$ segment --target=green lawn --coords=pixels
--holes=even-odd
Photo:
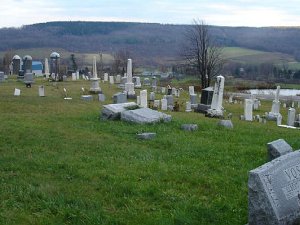
[[[247,189],[248,171],[266,163],[266,143],[283,137],[295,150],[300,147],[299,130],[278,128],[273,121],[266,124],[254,122],[239,121],[238,116],[243,113],[243,105],[231,105],[224,103],[226,110],[233,113],[234,129],[230,130],[217,126],[218,120],[207,118],[197,113],[185,113],[183,105],[180,112],[171,112],[173,119],[172,123],[149,125],[140,125],[117,121],[103,121],[98,119],[102,106],[98,101],[86,102],[80,100],[80,90],[82,86],[88,89],[90,85],[88,81],[78,81],[53,84],[38,79],[32,88],[25,88],[24,84],[11,79],[4,83],[0,83],[0,177],[1,181],[0,196],[0,224],[95,224],[134,225],[147,224],[151,225],[180,224],[247,224]],[[102,88],[107,98],[106,103],[110,103],[112,94],[118,91],[116,87],[101,83]],[[157,138],[144,141],[136,139],[137,132],[157,132]],[[180,125],[186,123],[197,123],[200,130],[193,132],[185,132],[180,129]],[[261,110],[253,114],[263,114],[271,108],[271,102],[263,102]],[[69,101],[63,100],[63,86],[67,89],[73,100]],[[38,88],[41,84],[45,85],[45,97],[38,97]],[[21,88],[21,97],[13,96],[14,87]],[[180,101],[185,102],[188,93],[184,93]],[[282,111],[285,119],[287,111]]]

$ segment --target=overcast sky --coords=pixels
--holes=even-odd
[[[0,9],[0,27],[19,27],[23,25],[52,21],[119,21],[142,22],[151,22],[167,24],[191,24],[194,19],[200,19],[211,25],[234,26],[252,26],[256,27],[273,26],[300,26],[300,0],[151,0],[51,0],[1,0]]]

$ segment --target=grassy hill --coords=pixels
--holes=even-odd
[[[217,126],[218,119],[205,118],[202,114],[184,112],[185,106],[181,107],[180,112],[167,112],[173,116],[173,122],[150,125],[140,125],[117,121],[106,121],[98,120],[102,104],[97,101],[85,102],[80,99],[81,87],[89,88],[91,84],[87,81],[64,82],[55,84],[38,79],[30,89],[11,76],[8,81],[0,84],[0,141],[0,175],[1,179],[0,198],[0,224],[7,224],[177,224],[223,224],[238,225],[247,223],[247,189],[248,171],[261,165],[267,161],[266,152],[266,143],[283,137],[294,149],[300,149],[299,130],[278,128],[273,121],[265,124],[240,121],[238,117],[243,113],[243,105],[230,105],[224,102],[225,109],[233,114],[234,129],[228,130]],[[105,104],[110,103],[112,94],[120,90],[106,83],[101,83],[101,87],[106,96]],[[137,132],[157,132],[157,137],[152,140],[142,141],[135,138]],[[193,132],[185,132],[179,128],[183,123],[196,123],[200,130]],[[271,109],[271,103],[263,101],[262,106],[255,114],[263,114]],[[44,85],[46,97],[38,97],[38,85]],[[63,100],[63,87],[68,90],[69,96],[74,98],[70,101]],[[21,89],[21,97],[13,97],[13,91],[16,87]],[[183,104],[188,97],[187,89],[178,100]],[[285,124],[288,109],[281,111]],[[162,96],[157,94],[158,99]]]

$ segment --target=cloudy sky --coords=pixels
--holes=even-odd
[[[191,24],[194,18],[204,20],[207,24],[227,26],[252,26],[256,27],[273,26],[300,26],[300,0],[197,0],[1,0],[0,9],[0,27],[18,27],[29,24],[52,21],[120,21],[143,22],[151,22],[169,24]]]

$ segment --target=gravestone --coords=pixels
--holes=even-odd
[[[144,78],[143,83],[143,85],[148,86],[152,85],[151,84],[150,79],[148,78]]]
[[[76,81],[77,80],[76,73],[72,73],[72,81]]]
[[[152,133],[148,132],[149,133],[141,133],[137,134],[137,138],[139,139],[148,140],[152,139],[156,137],[156,133]]]
[[[152,79],[152,87],[157,87],[157,79],[158,78],[154,77]]]
[[[134,84],[132,78],[132,61],[133,60],[129,59],[127,61],[127,82],[125,84],[125,91],[127,94],[128,98],[135,98]]]
[[[106,99],[104,94],[98,94],[98,99],[100,102],[104,102],[105,100]]]
[[[275,98],[272,103],[272,105],[271,112],[269,112],[267,118],[270,120],[275,120],[275,122],[277,117],[280,113],[280,103],[279,99],[280,91],[280,86],[277,86],[276,92],[275,94]]]
[[[152,101],[156,100],[155,99],[155,93],[154,92],[150,92],[150,96],[149,100]]]
[[[140,106],[144,108],[147,108],[148,107],[147,94],[147,90],[144,90],[140,91]]]
[[[214,89],[212,101],[211,106],[211,108],[207,110],[207,115],[211,117],[223,117],[223,109],[222,105],[223,99],[224,83],[225,79],[222,75],[218,76],[217,77]]]
[[[189,86],[189,95],[194,95],[195,94],[194,91],[194,86]]]
[[[163,111],[167,111],[168,107],[168,103],[167,99],[161,99],[161,110]]]
[[[171,95],[167,95],[166,98],[168,107],[169,106],[173,106],[174,104],[174,97]]]
[[[165,87],[161,87],[161,93],[164,94],[165,94],[166,90],[166,88]]]
[[[109,77],[108,73],[104,73],[104,82],[107,82],[108,81]]]
[[[253,100],[251,99],[245,99],[244,112],[245,121],[253,121]]]
[[[281,156],[292,152],[293,150],[291,146],[284,140],[283,139],[280,139],[276,140],[267,144],[268,156],[269,161],[270,161]]]
[[[248,221],[248,225],[286,225],[299,224],[300,210],[300,150],[283,155],[249,172],[248,187],[248,208],[249,212]]]
[[[160,112],[147,108],[139,108],[141,109],[129,110],[121,112],[121,120],[129,122],[132,122],[142,124],[149,123],[166,122],[170,122],[172,118],[171,116],[164,113]]]
[[[278,126],[282,124],[282,116],[280,113],[277,117],[276,123],[277,125]]]
[[[192,110],[191,106],[191,102],[186,102],[186,110],[184,111],[189,112],[193,111]]]
[[[120,84],[122,79],[121,75],[119,73],[116,77],[116,81],[115,82],[116,84]]]
[[[93,60],[93,77],[89,80],[91,80],[91,85],[90,92],[93,93],[102,93],[100,86],[99,87],[99,82],[100,78],[98,78],[97,73],[96,57],[94,55]],[[78,74],[80,73],[78,72],[77,72]]]
[[[182,124],[181,127],[182,130],[189,131],[194,131],[198,130],[198,125],[196,124]]]
[[[93,96],[91,95],[81,95],[81,99],[85,101],[92,101],[93,100]]]
[[[14,90],[14,96],[20,96],[21,92],[21,90],[16,88]]]
[[[214,91],[212,87],[208,87],[204,89],[201,92],[201,101],[200,99],[201,104],[207,105],[211,105],[212,100],[213,96],[213,93]]]
[[[5,81],[4,72],[0,71],[0,82],[1,82]]]
[[[102,110],[101,113],[101,118],[104,119],[108,119],[113,120],[120,119],[121,113],[122,112],[126,110],[128,110],[128,108],[138,107],[136,103],[132,102],[127,102],[129,103],[112,104],[104,105]]]
[[[223,127],[232,129],[233,128],[233,124],[231,120],[221,120],[218,122],[218,126],[223,126]]]
[[[142,87],[140,77],[136,77],[134,86],[136,87],[134,88],[140,89]]]
[[[174,95],[175,95],[176,91],[176,88],[174,87],[173,86],[171,94]]]
[[[114,84],[114,76],[109,76],[109,82],[110,84]]]
[[[288,116],[287,125],[290,126],[294,126],[295,121],[296,111],[294,108],[289,108],[288,112]]]
[[[140,96],[137,96],[136,100],[136,104],[140,106],[141,103]]]
[[[45,97],[45,89],[43,85],[39,86],[39,97]]]
[[[27,87],[31,87],[31,84],[34,83],[34,74],[32,73],[25,73],[24,76],[24,82],[26,86]]]
[[[253,99],[253,110],[258,110],[259,109],[260,101],[257,99]]]
[[[113,103],[115,104],[126,103],[127,101],[127,95],[124,93],[119,92],[113,95]]]
[[[197,94],[190,94],[190,100],[192,107],[195,106],[197,106]]]
[[[160,100],[154,100],[153,107],[155,109],[159,109],[160,105]]]

